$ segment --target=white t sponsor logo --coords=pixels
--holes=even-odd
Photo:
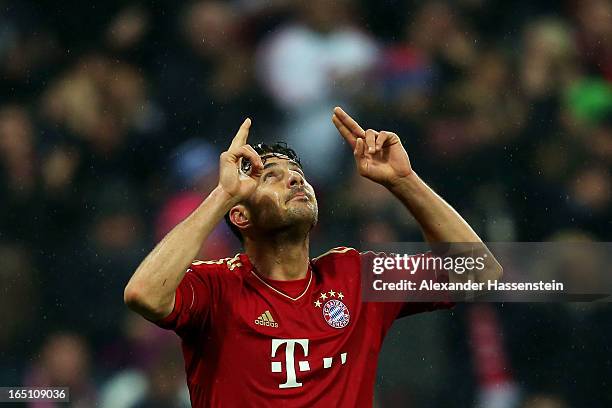
[[[301,387],[302,383],[297,381],[294,352],[295,354],[295,345],[297,344],[301,346],[304,353],[304,357],[308,357],[308,351],[309,339],[272,339],[272,345],[271,354],[272,358],[276,357],[277,351],[280,345],[286,344],[285,351],[285,368],[287,373],[286,382],[279,385],[279,389]],[[283,372],[282,361],[272,361],[271,365],[271,369],[273,373]],[[299,360],[297,369],[301,372],[309,371],[310,367],[309,362],[305,360]]]

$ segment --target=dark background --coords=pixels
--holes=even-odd
[[[604,0],[567,1],[499,0],[417,1],[238,0],[229,2],[113,1],[0,1],[0,385],[59,385],[71,387],[73,406],[131,407],[184,406],[186,392],[178,339],[129,312],[122,302],[123,287],[142,258],[167,231],[189,213],[216,184],[218,159],[246,115],[253,119],[250,142],[285,140],[297,150],[319,198],[320,221],[312,235],[313,257],[338,244],[367,249],[369,243],[421,240],[418,226],[388,192],[356,175],[350,153],[330,122],[332,106],[341,105],[365,127],[398,132],[417,172],[459,211],[486,241],[611,241],[612,102],[612,2]],[[380,358],[377,404],[383,407],[612,407],[612,310],[608,304],[531,304],[460,305],[452,310],[397,321]],[[201,259],[232,256],[240,246],[223,224],[203,248]]]

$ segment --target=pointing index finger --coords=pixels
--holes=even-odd
[[[335,113],[334,113],[332,117],[332,121],[338,130],[340,134],[349,144],[353,150],[355,147],[356,139],[357,139],[353,134],[340,120]]]
[[[251,118],[246,118],[240,127],[238,131],[232,141],[229,149],[235,149],[245,145],[248,137],[251,124]]]
[[[365,137],[365,132],[363,128],[349,115],[340,107],[335,107],[334,110],[335,115],[338,117],[344,126],[345,126],[355,135],[353,136],[361,138]]]

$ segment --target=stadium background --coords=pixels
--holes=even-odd
[[[604,0],[566,1],[531,0],[385,1],[213,1],[178,4],[170,1],[20,1],[0,2],[0,385],[70,385],[74,406],[133,407],[181,406],[185,396],[183,366],[176,338],[129,312],[122,302],[123,287],[140,260],[166,232],[196,206],[216,183],[218,158],[245,116],[253,118],[250,142],[285,140],[297,149],[319,197],[320,223],[312,235],[312,255],[339,244],[365,249],[370,242],[421,240],[419,229],[391,195],[355,175],[351,153],[330,123],[331,107],[341,105],[366,127],[398,132],[417,171],[488,241],[611,240],[612,84],[612,2]],[[533,408],[612,406],[612,310],[608,304],[476,304],[397,322],[380,358],[377,403],[382,407],[517,406]],[[234,255],[239,245],[222,224],[202,250],[202,258]]]

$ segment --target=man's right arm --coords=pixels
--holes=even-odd
[[[231,207],[230,197],[218,186],[213,191],[199,207],[165,236],[147,256],[138,267],[125,288],[124,295],[125,303],[133,310],[150,320],[154,321],[162,319],[173,311],[175,292],[187,269],[200,250],[203,243],[224,215]]]
[[[228,150],[220,155],[220,177],[219,184],[197,209],[167,234],[146,257],[136,270],[124,290],[124,301],[133,310],[152,321],[158,321],[166,317],[173,311],[176,291],[189,266],[200,250],[203,243],[223,217],[233,206],[247,197],[255,190],[258,178],[263,166],[261,159],[252,147],[246,144],[251,119],[246,119],[234,138]],[[252,169],[249,175],[241,174],[239,170],[241,157],[247,159],[252,163]]]

